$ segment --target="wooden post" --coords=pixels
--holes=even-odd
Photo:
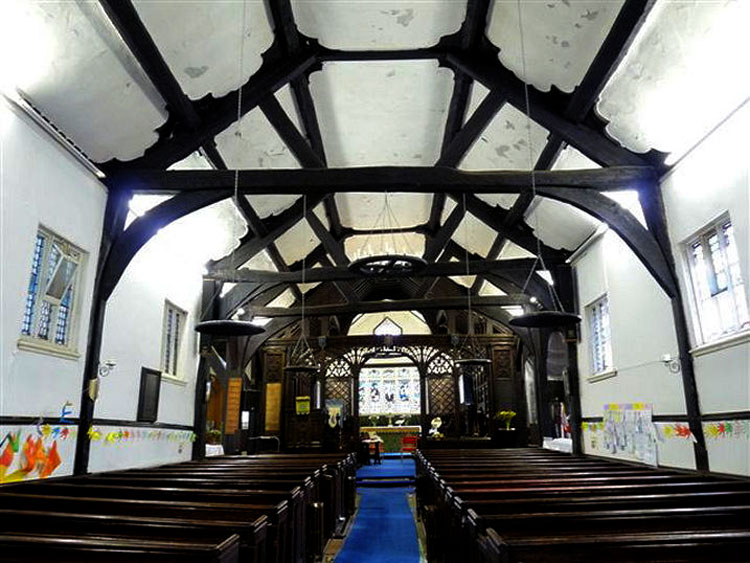
[[[102,283],[114,241],[123,230],[131,195],[129,191],[110,189],[106,203],[96,276],[94,284],[88,339],[84,369],[79,412],[79,424],[75,454],[73,475],[87,474],[90,454],[90,442],[88,431],[93,419],[95,405],[89,394],[89,385],[97,380],[107,302],[111,292],[104,287]]]

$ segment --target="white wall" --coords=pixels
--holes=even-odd
[[[583,417],[602,417],[605,403],[629,403],[640,402],[653,405],[653,415],[669,416],[686,414],[681,374],[671,373],[660,359],[667,354],[675,358],[679,356],[670,300],[635,255],[616,233],[608,229],[574,260],[581,315],[581,342],[578,348],[579,382]],[[597,381],[588,380],[593,374],[590,344],[590,329],[585,308],[606,293],[609,299],[614,376]],[[695,468],[692,444],[688,440],[660,440],[657,444],[657,456],[659,465],[674,467]],[[623,452],[613,454],[603,449],[603,432],[593,433],[587,430],[583,436],[583,451],[589,454],[638,461]]]
[[[727,211],[734,226],[746,296],[750,303],[750,147],[745,139],[750,123],[750,105],[746,105],[719,128],[681,162],[676,167],[661,185],[669,231],[681,286],[687,303],[690,299],[690,290],[682,244]],[[737,339],[728,346],[711,347],[697,346],[692,350],[701,410],[703,414],[730,413],[740,411],[750,411],[750,333],[744,338]],[[745,435],[744,439],[718,438],[707,440],[710,469],[721,472],[750,475],[750,438]],[[691,341],[695,347],[700,342],[691,326]]]
[[[584,320],[581,324],[581,343],[578,349],[578,363],[583,417],[602,417],[604,403],[642,402],[652,404],[655,415],[684,415],[686,411],[680,374],[672,374],[661,361],[662,355],[678,356],[677,341],[672,319],[671,302],[638,259],[616,233],[610,230],[605,233],[574,261],[579,294],[580,312]],[[606,293],[609,298],[613,360],[615,376],[594,383],[588,380],[593,373],[591,365],[590,334],[585,308]]]
[[[0,285],[0,347],[0,414],[5,417],[46,417],[57,420],[66,401],[74,405],[68,417],[78,417],[94,280],[107,192],[102,184],[25,115],[2,99],[0,106],[0,158],[2,279]],[[134,421],[136,416],[141,366],[160,368],[162,314],[165,297],[189,313],[180,356],[180,383],[162,382],[158,422],[192,427],[197,354],[196,339],[191,327],[200,314],[201,270],[172,245],[173,240],[156,237],[138,254],[114,292],[107,311],[101,359],[116,359],[118,367],[102,381],[100,396],[95,405],[95,419]],[[76,334],[78,358],[68,359],[17,349],[36,234],[40,223],[87,252],[78,302],[80,320]],[[116,444],[92,442],[90,465],[92,471],[179,461],[190,458],[189,444],[152,439]],[[64,438],[44,434],[43,443],[46,452],[56,440],[61,462],[52,475],[71,473],[76,439],[71,435]],[[22,441],[40,436],[36,425],[8,424],[0,429],[3,435],[19,433]],[[14,471],[23,458],[22,450],[6,473]],[[191,251],[190,241],[186,241],[181,252]],[[71,434],[78,431],[77,425],[71,425]]]

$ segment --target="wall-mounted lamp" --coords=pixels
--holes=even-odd
[[[104,377],[108,376],[111,372],[116,367],[117,363],[115,360],[106,360],[100,363],[98,369],[98,374],[100,377]]]

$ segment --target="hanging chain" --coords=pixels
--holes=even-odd
[[[530,174],[532,201],[536,200],[537,196],[536,181],[536,172],[533,154],[531,127],[532,126],[528,80],[529,80],[526,64],[526,58],[521,5],[521,0],[517,0],[517,6],[519,26],[519,32],[521,56],[527,124],[527,133],[528,155]],[[536,213],[534,219],[534,233],[536,244],[536,256],[529,273],[522,287],[522,293],[525,293],[532,277],[535,273],[537,264],[541,264],[543,270],[549,271],[544,261],[542,250],[541,240],[539,234],[539,214]],[[554,307],[562,311],[563,307],[553,284],[548,282],[547,285]]]
[[[239,131],[239,126],[242,115],[242,96],[243,92],[242,85],[242,81],[244,62],[245,38],[247,1],[243,0],[243,10],[241,22],[240,45],[239,53],[238,72],[239,84],[236,117],[236,123]],[[203,320],[211,304],[221,292],[223,287],[223,282],[218,284],[216,289],[201,313],[200,319]],[[230,259],[230,264],[233,282],[237,283],[239,275],[236,269],[235,256],[236,246],[233,245],[231,250]],[[237,205],[239,195],[238,191],[239,181],[239,169],[235,169],[234,176],[234,197],[235,205]]]

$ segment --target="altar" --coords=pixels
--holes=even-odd
[[[402,438],[406,436],[419,436],[421,431],[421,426],[362,426],[359,431],[368,433],[373,432],[377,434],[383,441],[383,446],[382,451],[385,453],[399,452],[402,444]]]

